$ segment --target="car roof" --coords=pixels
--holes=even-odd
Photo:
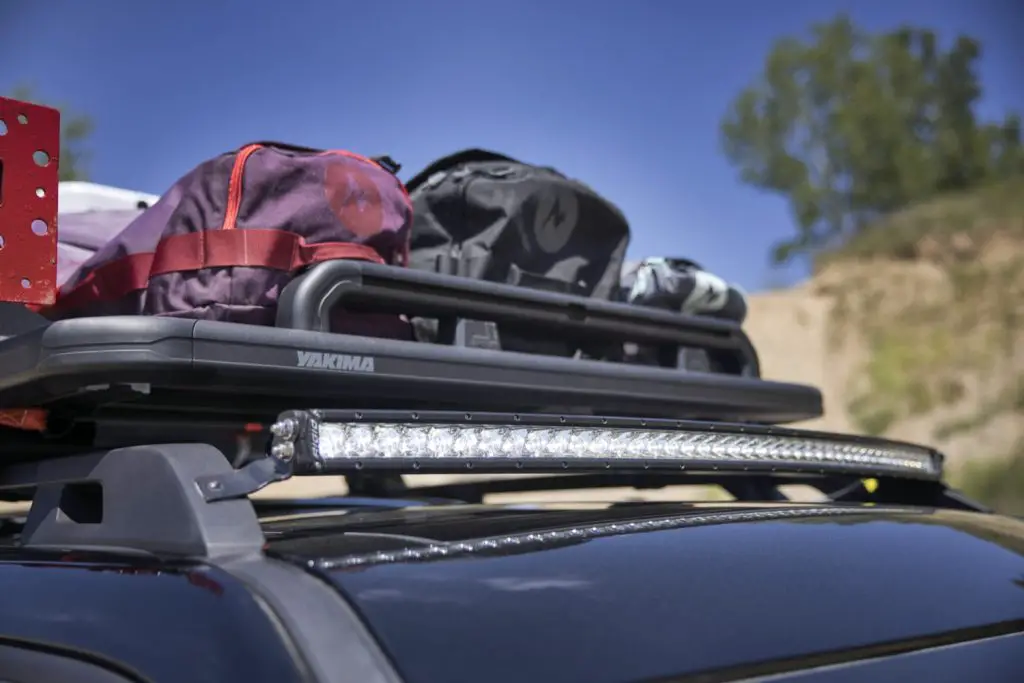
[[[312,568],[351,601],[409,681],[468,680],[483,677],[496,683],[530,680],[623,683],[808,656],[817,653],[905,641],[1019,618],[1024,588],[1024,522],[991,515],[919,508],[778,504],[647,504],[604,507],[546,505],[528,509],[502,506],[462,505],[280,516],[263,522],[271,553]]]

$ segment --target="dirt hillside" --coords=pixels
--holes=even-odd
[[[971,461],[996,459],[1009,454],[1024,435],[1024,425],[1017,395],[1024,367],[1020,358],[1024,340],[1019,330],[1005,356],[994,350],[991,357],[968,348],[948,349],[942,345],[971,344],[970,335],[955,337],[957,324],[952,315],[915,323],[912,305],[890,312],[870,306],[880,318],[878,326],[891,325],[879,333],[862,324],[857,330],[844,317],[842,294],[835,294],[836,288],[851,286],[862,297],[870,296],[861,281],[867,277],[878,278],[877,288],[887,290],[897,286],[913,292],[948,287],[948,278],[937,269],[917,264],[876,264],[870,276],[854,265],[795,288],[753,296],[747,329],[760,353],[765,378],[812,384],[821,388],[825,398],[826,416],[798,426],[850,433],[868,433],[930,444],[948,453],[950,470],[959,473]],[[925,345],[915,350],[914,341]]]
[[[821,259],[817,273],[810,281],[792,289],[754,295],[747,329],[760,352],[766,377],[812,383],[823,389],[827,416],[808,425],[832,430],[873,434],[930,444],[945,452],[952,481],[974,495],[1010,512],[1024,513],[1024,179],[916,206],[881,223],[842,250]]]

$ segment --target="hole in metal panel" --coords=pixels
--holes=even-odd
[[[40,219],[34,219],[31,224],[31,229],[33,233],[37,236],[45,236],[48,231],[48,226],[46,222]]]
[[[38,150],[33,153],[33,159],[35,163],[39,166],[44,167],[48,165],[50,161],[50,157],[48,153],[42,150]]]

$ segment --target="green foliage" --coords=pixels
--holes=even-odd
[[[850,415],[860,430],[870,435],[882,435],[898,420],[927,413],[940,405],[947,405],[957,402],[963,395],[963,386],[953,374],[962,370],[956,358],[958,349],[949,328],[914,325],[898,325],[871,329],[867,340],[870,354],[862,372],[863,388],[848,405]]]
[[[89,176],[87,167],[90,154],[86,144],[94,129],[93,120],[87,116],[76,114],[67,108],[42,101],[35,95],[34,89],[26,85],[22,85],[15,88],[9,96],[15,99],[52,106],[61,111],[61,129],[59,158],[59,181],[88,180]]]
[[[883,258],[901,260],[917,260],[925,256],[920,252],[926,239],[942,249],[936,250],[948,258],[964,261],[975,255],[955,246],[950,242],[959,235],[968,236],[975,247],[982,247],[996,234],[1017,239],[1024,237],[1024,174],[1015,177],[986,184],[973,190],[947,193],[942,196],[914,206],[866,226],[839,248],[817,255],[816,262],[819,266],[852,258]]]
[[[860,281],[856,286],[836,290],[831,332],[837,342],[853,331],[866,342],[868,356],[850,386],[849,414],[861,431],[881,435],[899,420],[930,413],[937,408],[960,404],[971,385],[976,406],[971,414],[950,419],[936,427],[933,437],[943,440],[984,426],[997,416],[1009,413],[1024,415],[1024,375],[1010,374],[1015,350],[1020,348],[1024,307],[1024,258],[1006,254],[1002,263],[967,262],[947,264],[941,272],[945,286],[931,284],[932,291],[928,298],[910,295],[908,300],[885,301],[876,296],[887,289],[913,287],[912,281],[896,282],[891,277]]]
[[[1024,171],[1020,119],[1013,115],[998,123],[980,123],[973,110],[983,91],[974,70],[982,49],[975,40],[962,35],[945,51],[932,31],[908,27],[878,35],[865,34],[843,15],[830,23],[813,26],[809,42],[787,37],[774,44],[759,78],[736,97],[721,124],[724,150],[746,183],[787,197],[795,217],[799,234],[776,245],[773,257],[779,263],[844,243],[878,219],[908,205],[947,192],[967,189]]]

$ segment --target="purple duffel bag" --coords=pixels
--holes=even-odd
[[[329,260],[351,259],[403,266],[407,264],[412,208],[403,184],[396,177],[397,166],[388,159],[375,160],[344,151],[324,151],[275,143],[254,143],[204,162],[176,182],[157,203],[140,214],[69,275],[60,288],[55,305],[41,312],[52,319],[102,315],[154,315],[273,325],[279,291],[307,267]],[[331,331],[382,337],[412,338],[408,324],[397,316],[336,312],[331,319]]]

